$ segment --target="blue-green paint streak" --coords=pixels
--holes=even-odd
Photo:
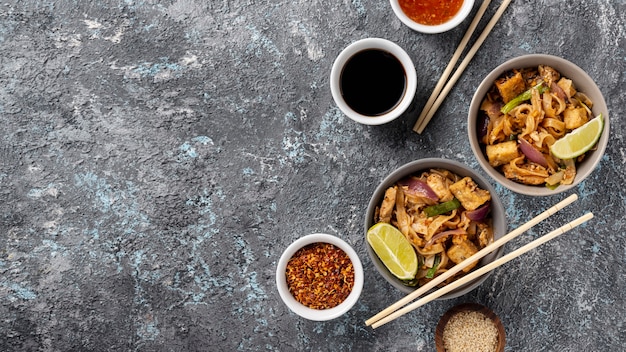
[[[37,294],[31,289],[23,286],[17,283],[12,283],[6,281],[0,282],[0,286],[5,288],[12,292],[12,293],[8,295],[7,300],[14,301],[19,299],[24,300],[32,300],[37,298]]]

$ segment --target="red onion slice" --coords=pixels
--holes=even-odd
[[[489,118],[486,114],[481,114],[478,119],[477,124],[477,131],[480,142],[486,136],[488,132]]]
[[[424,197],[433,200],[439,200],[437,195],[428,184],[416,177],[411,176],[406,178],[399,181],[398,184],[408,187],[406,193],[413,195]]]
[[[466,215],[470,220],[475,221],[482,221],[485,219],[491,208],[490,206],[490,202],[487,202],[478,208],[472,211],[468,211],[467,210]]]
[[[533,146],[529,142],[522,138],[518,138],[519,143],[520,145],[520,149],[525,156],[531,161],[536,163],[544,167],[548,167],[548,163],[544,155]]]
[[[553,82],[550,87],[550,90],[555,93],[558,97],[566,101],[568,99],[566,94],[564,90],[555,82]]]
[[[435,234],[429,241],[428,240],[424,246],[424,248],[426,248],[433,244],[439,239],[452,235],[463,235],[467,233],[464,229],[460,228],[452,230],[446,231],[445,231]]]

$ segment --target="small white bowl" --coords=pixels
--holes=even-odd
[[[335,60],[332,67],[330,77],[330,86],[333,99],[341,111],[351,119],[359,123],[367,125],[380,125],[394,120],[406,111],[413,101],[417,87],[417,76],[415,67],[409,55],[398,45],[388,40],[379,38],[366,38],[357,41],[346,47],[338,56]],[[350,108],[344,99],[341,92],[341,77],[343,69],[349,59],[357,53],[368,49],[376,49],[385,51],[391,54],[397,58],[403,66],[406,76],[406,84],[405,91],[403,96],[393,109],[383,114],[375,116],[368,116],[359,113]]]
[[[558,194],[574,188],[590,175],[598,165],[602,158],[608,143],[610,126],[609,112],[602,93],[591,77],[583,70],[572,62],[560,57],[543,54],[529,54],[510,59],[492,70],[479,85],[470,103],[467,124],[470,146],[479,164],[488,175],[503,186],[514,192],[531,196],[548,196]],[[538,186],[522,184],[506,178],[503,174],[490,165],[484,151],[484,146],[479,142],[477,128],[480,111],[480,106],[485,96],[493,85],[495,80],[509,70],[535,67],[539,65],[548,65],[561,73],[561,75],[572,80],[578,91],[585,93],[593,103],[592,113],[594,117],[602,113],[604,120],[604,129],[595,150],[587,152],[584,160],[577,164],[576,177],[571,185],[561,185],[554,189],[550,189],[543,185]]]
[[[290,310],[304,318],[315,321],[324,321],[333,319],[338,317],[350,310],[359,299],[363,286],[364,280],[364,276],[362,264],[357,254],[351,246],[338,237],[327,234],[315,233],[300,238],[287,247],[281,256],[278,263],[276,271],[276,283],[280,297]],[[288,261],[297,251],[305,246],[314,243],[328,243],[334,245],[344,251],[349,257],[352,262],[354,271],[354,282],[352,290],[348,296],[342,303],[335,307],[323,310],[310,308],[297,301],[289,291],[285,274]]]
[[[437,25],[427,25],[416,22],[406,15],[400,6],[399,0],[389,0],[394,13],[405,25],[414,30],[423,33],[432,34],[441,33],[453,29],[465,20],[471,11],[475,0],[464,0],[458,12],[447,22]]]

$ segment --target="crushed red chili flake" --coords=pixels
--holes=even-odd
[[[335,307],[344,301],[350,293],[354,284],[354,271],[352,262],[347,254],[339,248],[331,244],[325,243],[313,243],[298,250],[287,263],[286,272],[287,284],[290,292],[298,302],[312,309],[327,309]]]

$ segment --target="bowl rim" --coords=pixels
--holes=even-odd
[[[601,91],[593,79],[581,68],[572,62],[564,58],[547,54],[526,54],[509,59],[500,64],[488,73],[478,86],[469,105],[467,121],[467,131],[471,149],[482,170],[499,184],[516,193],[532,196],[549,196],[568,191],[577,186],[589,176],[598,166],[607,147],[610,133],[610,123],[608,107]],[[545,64],[553,67],[564,76],[572,79],[577,88],[584,87],[581,91],[591,98],[594,104],[592,110],[595,116],[602,112],[604,123],[604,128],[595,150],[590,151],[584,161],[577,166],[577,172],[574,182],[570,185],[561,185],[553,190],[543,186],[524,185],[507,179],[490,165],[483,152],[480,144],[476,135],[477,118],[482,100],[492,85],[494,80],[507,71],[516,68],[530,67],[540,64]],[[571,76],[582,77],[577,80]]]
[[[283,252],[277,264],[276,271],[276,283],[279,295],[283,301],[291,311],[304,318],[315,321],[324,321],[333,319],[342,315],[351,309],[358,300],[362,291],[364,280],[364,274],[362,264],[355,250],[346,242],[340,238],[329,234],[319,233],[313,233],[299,238],[290,244]],[[320,242],[332,244],[343,250],[349,257],[352,262],[354,270],[354,284],[352,290],[346,299],[340,304],[332,308],[322,310],[309,308],[297,301],[289,291],[285,277],[286,267],[289,260],[299,249],[307,245]]]
[[[417,74],[414,63],[411,58],[405,50],[397,44],[389,40],[375,37],[371,37],[361,39],[351,43],[341,51],[334,61],[331,70],[329,82],[331,90],[331,94],[335,103],[344,114],[356,122],[366,125],[381,125],[396,119],[404,113],[413,102],[417,88]],[[358,52],[370,49],[377,49],[387,51],[396,57],[402,65],[406,74],[406,88],[403,96],[397,106],[388,112],[384,114],[376,116],[369,116],[363,115],[351,109],[342,97],[340,85],[340,81],[343,68],[349,59]]]
[[[384,191],[402,177],[432,168],[443,168],[463,176],[470,176],[480,187],[489,191],[492,196],[492,214],[494,208],[501,216],[493,218],[494,236],[495,240],[504,236],[507,231],[507,223],[505,209],[495,189],[486,178],[470,167],[458,161],[444,158],[423,158],[406,163],[397,168],[389,174],[378,184],[369,201],[364,221],[364,236],[366,236],[369,228],[374,225],[373,217],[375,209],[384,196]],[[401,281],[393,276],[379,259],[369,244],[365,241],[368,254],[376,269],[385,280],[401,292],[408,294],[419,288],[404,285]],[[481,284],[491,275],[491,271],[436,299],[443,300],[456,298],[470,292]],[[503,245],[481,259],[478,266],[482,266],[502,256],[505,246]]]
[[[413,20],[406,15],[400,6],[398,0],[390,0],[390,4],[394,13],[398,19],[411,29],[426,34],[436,34],[448,31],[456,27],[466,19],[473,8],[474,0],[464,0],[457,14],[448,21],[438,25],[426,25],[418,23]]]

